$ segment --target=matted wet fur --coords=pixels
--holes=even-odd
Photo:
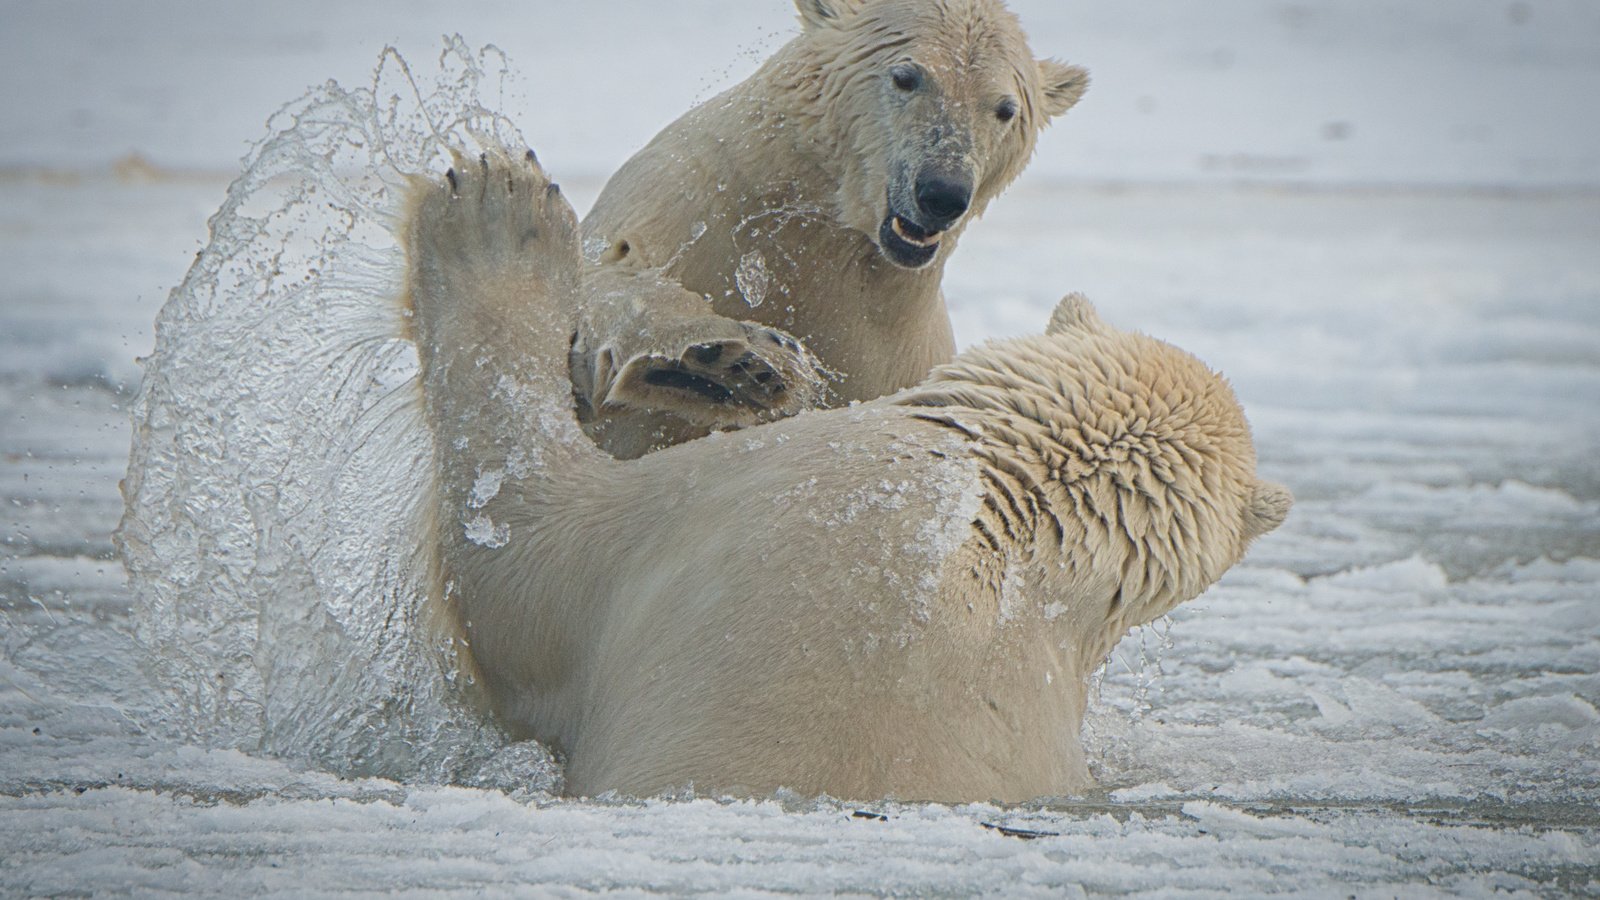
[[[488,700],[505,726],[565,753],[570,792],[650,794],[690,785],[703,794],[768,795],[780,788],[841,798],[1012,802],[1079,792],[1091,784],[1078,738],[1089,676],[1127,628],[1152,620],[1205,589],[1288,513],[1289,493],[1257,478],[1248,425],[1226,381],[1178,348],[1104,325],[1080,296],[1063,300],[1045,335],[983,345],[938,368],[917,388],[847,409],[816,411],[619,462],[585,437],[572,411],[566,358],[581,263],[573,211],[531,158],[493,153],[416,186],[404,234],[428,422],[434,431],[444,612],[463,635]]]

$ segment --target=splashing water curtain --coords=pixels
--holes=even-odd
[[[393,233],[407,174],[443,170],[450,146],[525,143],[512,125],[479,99],[490,88],[503,92],[510,71],[495,47],[473,52],[458,37],[447,40],[436,71],[424,80],[393,48],[384,50],[368,88],[349,91],[330,81],[278,111],[210,224],[211,240],[164,306],[134,412],[135,438],[124,492],[128,509],[115,538],[129,570],[137,607],[137,633],[150,675],[167,690],[149,725],[181,739],[266,753],[342,774],[544,791],[559,790],[559,771],[543,747],[512,743],[458,696],[452,647],[429,645],[421,608],[433,550],[424,539],[425,474],[433,452],[414,383],[417,361],[398,294],[404,263]]]

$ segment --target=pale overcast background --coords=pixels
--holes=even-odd
[[[1096,81],[1084,104],[1043,143],[1033,176],[1104,180],[1264,179],[1377,184],[1600,185],[1600,4],[1582,0],[1146,0],[1118,3],[1017,0],[1013,4],[1039,53],[1087,65]],[[566,178],[604,175],[686,107],[741,77],[797,27],[787,0],[682,0],[391,2],[238,2],[7,0],[0,4],[0,61],[7,88],[0,97],[0,167],[95,168],[134,152],[163,167],[230,170],[277,106],[323,78],[359,83],[386,42],[417,58],[431,56],[443,33],[459,32],[471,46],[494,43],[519,67],[526,92],[505,105],[556,171]]]

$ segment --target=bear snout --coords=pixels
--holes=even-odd
[[[973,178],[964,172],[934,169],[922,171],[917,177],[914,194],[923,227],[930,231],[941,232],[955,224],[970,208],[974,190]]]

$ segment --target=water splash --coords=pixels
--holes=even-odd
[[[759,251],[752,250],[744,254],[741,258],[735,274],[736,286],[747,305],[753,309],[762,305],[765,300],[770,281],[770,277],[767,271],[765,259]]]
[[[447,39],[434,72],[415,71],[392,47],[382,54],[369,85],[352,90],[329,81],[279,110],[210,223],[211,240],[162,309],[134,413],[135,436],[124,491],[126,511],[116,536],[136,600],[137,633],[148,673],[164,691],[149,724],[182,739],[274,755],[343,774],[550,791],[558,785],[558,771],[541,747],[510,742],[462,698],[449,641],[429,631],[422,604],[430,579],[427,478],[433,451],[415,386],[417,362],[399,292],[403,260],[394,235],[409,175],[444,169],[452,147],[525,144],[513,125],[479,98],[505,86],[510,67],[495,47],[473,51],[458,38]]]

